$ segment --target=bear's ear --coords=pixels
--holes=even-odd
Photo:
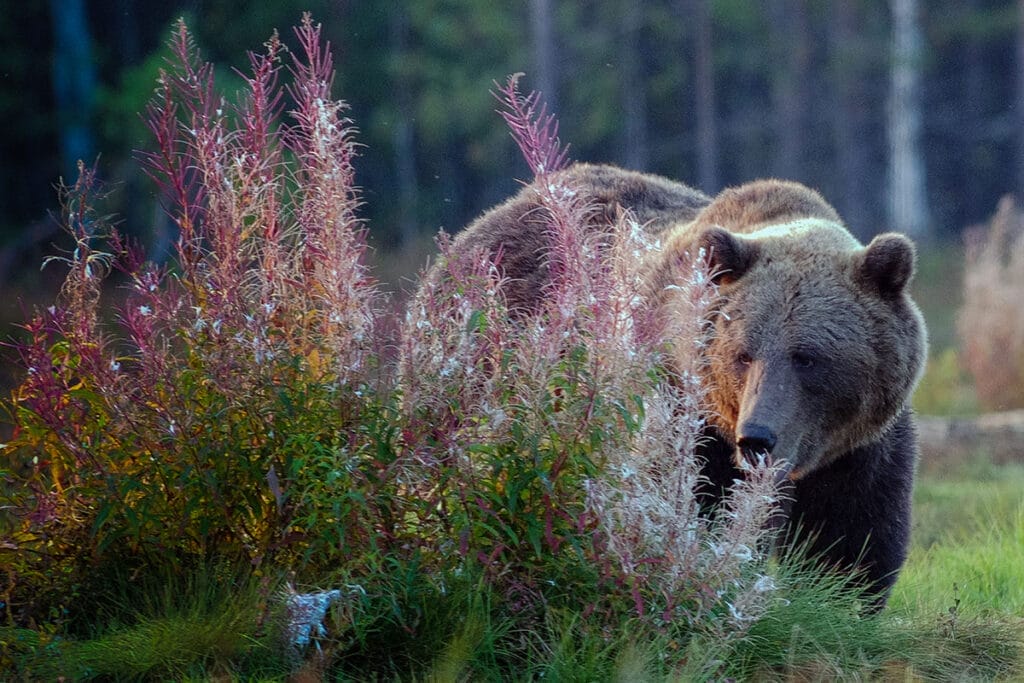
[[[754,243],[741,238],[720,227],[709,227],[702,232],[696,243],[698,249],[704,249],[713,282],[720,285],[734,282],[744,275],[756,259],[757,247]]]
[[[863,281],[872,285],[883,295],[894,296],[902,293],[915,273],[916,253],[913,243],[905,236],[893,233],[885,233],[875,237],[865,249],[859,265],[859,274]]]

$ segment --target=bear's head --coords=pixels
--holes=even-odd
[[[915,269],[915,250],[909,239],[897,234],[880,234],[865,247],[852,237],[820,195],[798,184],[762,181],[723,194],[688,229],[691,250],[704,249],[719,289],[705,369],[712,424],[735,448],[737,462],[766,452],[772,460],[787,463],[784,471],[792,481],[881,436],[904,409],[921,373],[927,348],[924,323],[907,290]]]

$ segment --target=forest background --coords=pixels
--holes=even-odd
[[[362,146],[356,174],[365,202],[362,209],[386,284],[407,290],[440,228],[453,233],[485,209],[513,193],[528,172],[494,110],[493,82],[521,70],[526,89],[538,89],[560,120],[573,160],[613,163],[667,175],[711,192],[758,177],[777,176],[802,181],[822,191],[862,240],[889,229],[906,232],[925,245],[958,244],[965,229],[989,219],[1000,197],[1024,189],[1024,3],[1005,0],[768,0],[561,1],[413,0],[395,3],[348,0],[197,0],[156,4],[139,0],[1,2],[0,19],[0,284],[7,294],[0,303],[0,320],[18,322],[35,302],[49,302],[60,277],[56,267],[40,273],[37,265],[60,244],[55,186],[61,177],[73,182],[76,159],[94,162],[110,194],[102,210],[117,217],[119,229],[144,241],[149,257],[159,262],[170,256],[176,233],[155,188],[133,155],[153,144],[140,117],[167,56],[171,23],[183,15],[196,34],[203,58],[223,66],[217,80],[229,94],[243,83],[230,68],[247,64],[245,52],[279,27],[286,44],[303,9],[312,11],[333,47],[339,72],[334,94],[349,102]],[[958,272],[952,269],[936,296],[950,311],[960,289]],[[932,325],[936,347],[953,344],[952,314]]]

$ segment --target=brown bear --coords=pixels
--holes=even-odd
[[[906,291],[915,269],[915,249],[907,237],[883,233],[865,247],[848,232],[836,211],[815,191],[796,183],[765,179],[727,190],[712,199],[696,190],[664,178],[605,166],[578,164],[560,172],[561,178],[593,205],[587,229],[602,230],[625,208],[662,242],[662,248],[644,272],[654,306],[662,306],[665,289],[685,275],[701,248],[708,257],[718,289],[703,379],[709,396],[708,435],[700,449],[706,479],[701,494],[710,511],[741,472],[742,461],[763,454],[782,464],[789,502],[781,547],[800,546],[825,565],[856,571],[879,607],[884,603],[906,556],[910,525],[910,496],[918,449],[908,401],[921,373],[926,352],[926,332],[922,317]],[[501,251],[509,306],[526,312],[541,299],[546,278],[547,231],[543,212],[537,210],[536,193],[529,187],[476,220],[455,239],[454,248]]]

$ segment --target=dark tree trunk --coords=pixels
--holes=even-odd
[[[54,31],[53,84],[57,108],[61,155],[65,182],[73,182],[77,176],[76,164],[79,159],[91,164],[95,152],[91,120],[96,84],[95,67],[92,60],[91,36],[88,25],[84,0],[50,0],[52,25]]]
[[[981,41],[977,36],[968,34],[965,38],[962,84],[956,113],[959,120],[956,124],[956,130],[960,139],[960,148],[964,150],[966,159],[976,158],[978,147],[985,144],[981,131],[985,129],[984,112],[984,104],[988,81],[988,76]],[[964,211],[967,216],[980,217],[989,215],[993,206],[979,200],[983,194],[979,174],[967,172],[959,175],[962,179]],[[968,0],[964,5],[962,11],[966,13],[976,13],[982,10],[979,0]]]
[[[643,8],[642,3],[628,2],[623,4],[623,38],[621,44],[621,91],[624,121],[622,147],[622,162],[628,169],[647,170],[649,163],[648,110],[644,86],[646,82],[643,57],[644,43]]]
[[[396,115],[392,132],[395,155],[395,170],[398,188],[398,241],[402,244],[409,244],[417,237],[419,230],[417,205],[419,192],[416,170],[415,137],[413,125],[414,115],[412,85],[408,76],[408,18],[401,6],[393,8],[390,18],[389,35],[391,51],[398,61],[399,67],[394,75],[394,86]]]
[[[807,177],[804,156],[804,143],[808,136],[809,84],[811,53],[810,21],[807,0],[770,0],[767,5],[773,61],[771,68],[774,136],[776,143],[773,159],[773,173],[779,177],[802,180]]]
[[[870,239],[879,229],[874,223],[882,217],[873,215],[870,209],[875,203],[870,181],[871,171],[869,132],[871,112],[868,107],[872,98],[866,73],[868,66],[869,52],[865,45],[863,16],[858,4],[839,0],[830,7],[828,23],[828,34],[831,59],[830,72],[832,111],[831,121],[836,158],[836,194],[834,201],[850,230],[862,240]]]
[[[559,99],[556,36],[551,0],[530,0],[530,19],[536,89],[541,92],[549,112],[557,115],[559,111]]]
[[[694,37],[695,105],[697,140],[698,183],[700,189],[708,193],[716,193],[720,187],[718,164],[719,150],[719,138],[717,120],[717,109],[714,78],[713,49],[713,31],[710,0],[684,0],[684,16],[691,16],[695,33]]]
[[[1016,106],[1015,111],[1017,140],[1016,159],[1016,192],[1019,199],[1024,201],[1024,0],[1018,0],[1016,48],[1017,57],[1016,70]]]
[[[115,20],[119,46],[120,58],[127,64],[134,64],[138,62],[141,56],[138,28],[139,17],[134,10],[135,0],[118,0]]]

